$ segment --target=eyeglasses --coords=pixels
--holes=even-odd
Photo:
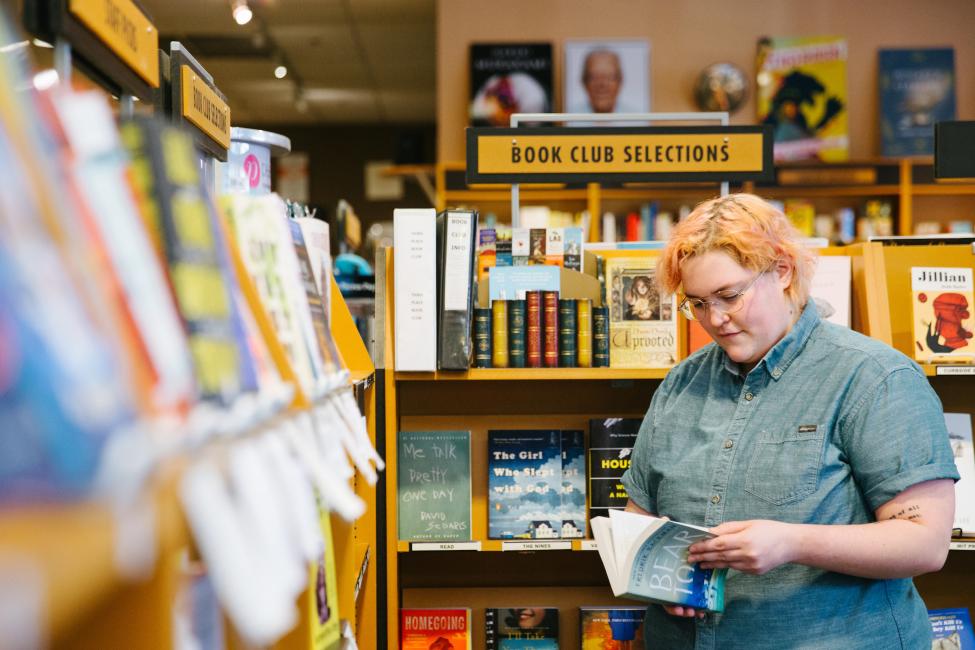
[[[773,268],[771,266],[757,274],[742,290],[725,290],[717,292],[708,299],[702,299],[686,297],[680,302],[679,309],[688,320],[701,320],[707,317],[708,309],[714,309],[723,314],[733,314],[741,310],[744,304],[743,295],[752,288],[759,278]]]

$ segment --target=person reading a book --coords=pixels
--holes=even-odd
[[[657,265],[661,293],[677,294],[683,315],[700,323],[714,341],[672,369],[654,394],[633,450],[631,466],[622,478],[629,495],[628,510],[708,527],[717,537],[690,546],[688,560],[706,568],[728,568],[723,614],[707,614],[688,608],[651,606],[647,613],[647,647],[902,648],[930,647],[931,630],[924,605],[910,578],[940,569],[947,556],[954,510],[954,482],[958,477],[939,400],[919,366],[898,351],[849,329],[822,320],[809,292],[816,258],[781,211],[754,195],[737,194],[704,202],[676,227]]]

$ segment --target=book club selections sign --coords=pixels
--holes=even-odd
[[[467,128],[467,183],[593,182],[704,181],[773,181],[772,132],[769,126],[696,127]]]

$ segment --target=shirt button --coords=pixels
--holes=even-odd
[[[711,501],[714,505],[715,504],[719,503],[721,499],[720,495],[715,495],[711,497]]]
[[[752,401],[752,400],[754,397],[753,393],[749,392],[746,392],[744,398],[745,396],[746,401]]]
[[[729,439],[724,442],[724,445],[723,445],[725,449],[730,449],[732,448],[734,444],[732,440]]]
[[[782,375],[782,370],[778,368],[775,368],[772,373],[773,377],[778,378]]]

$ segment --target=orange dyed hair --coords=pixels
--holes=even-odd
[[[658,268],[658,283],[665,293],[675,293],[682,287],[681,268],[684,261],[692,257],[716,250],[726,253],[741,266],[756,271],[763,271],[779,260],[788,261],[793,268],[792,281],[786,291],[787,298],[797,307],[802,307],[807,302],[817,257],[799,241],[800,235],[786,216],[772,205],[754,194],[739,193],[702,202],[674,228],[670,239],[662,252]]]

